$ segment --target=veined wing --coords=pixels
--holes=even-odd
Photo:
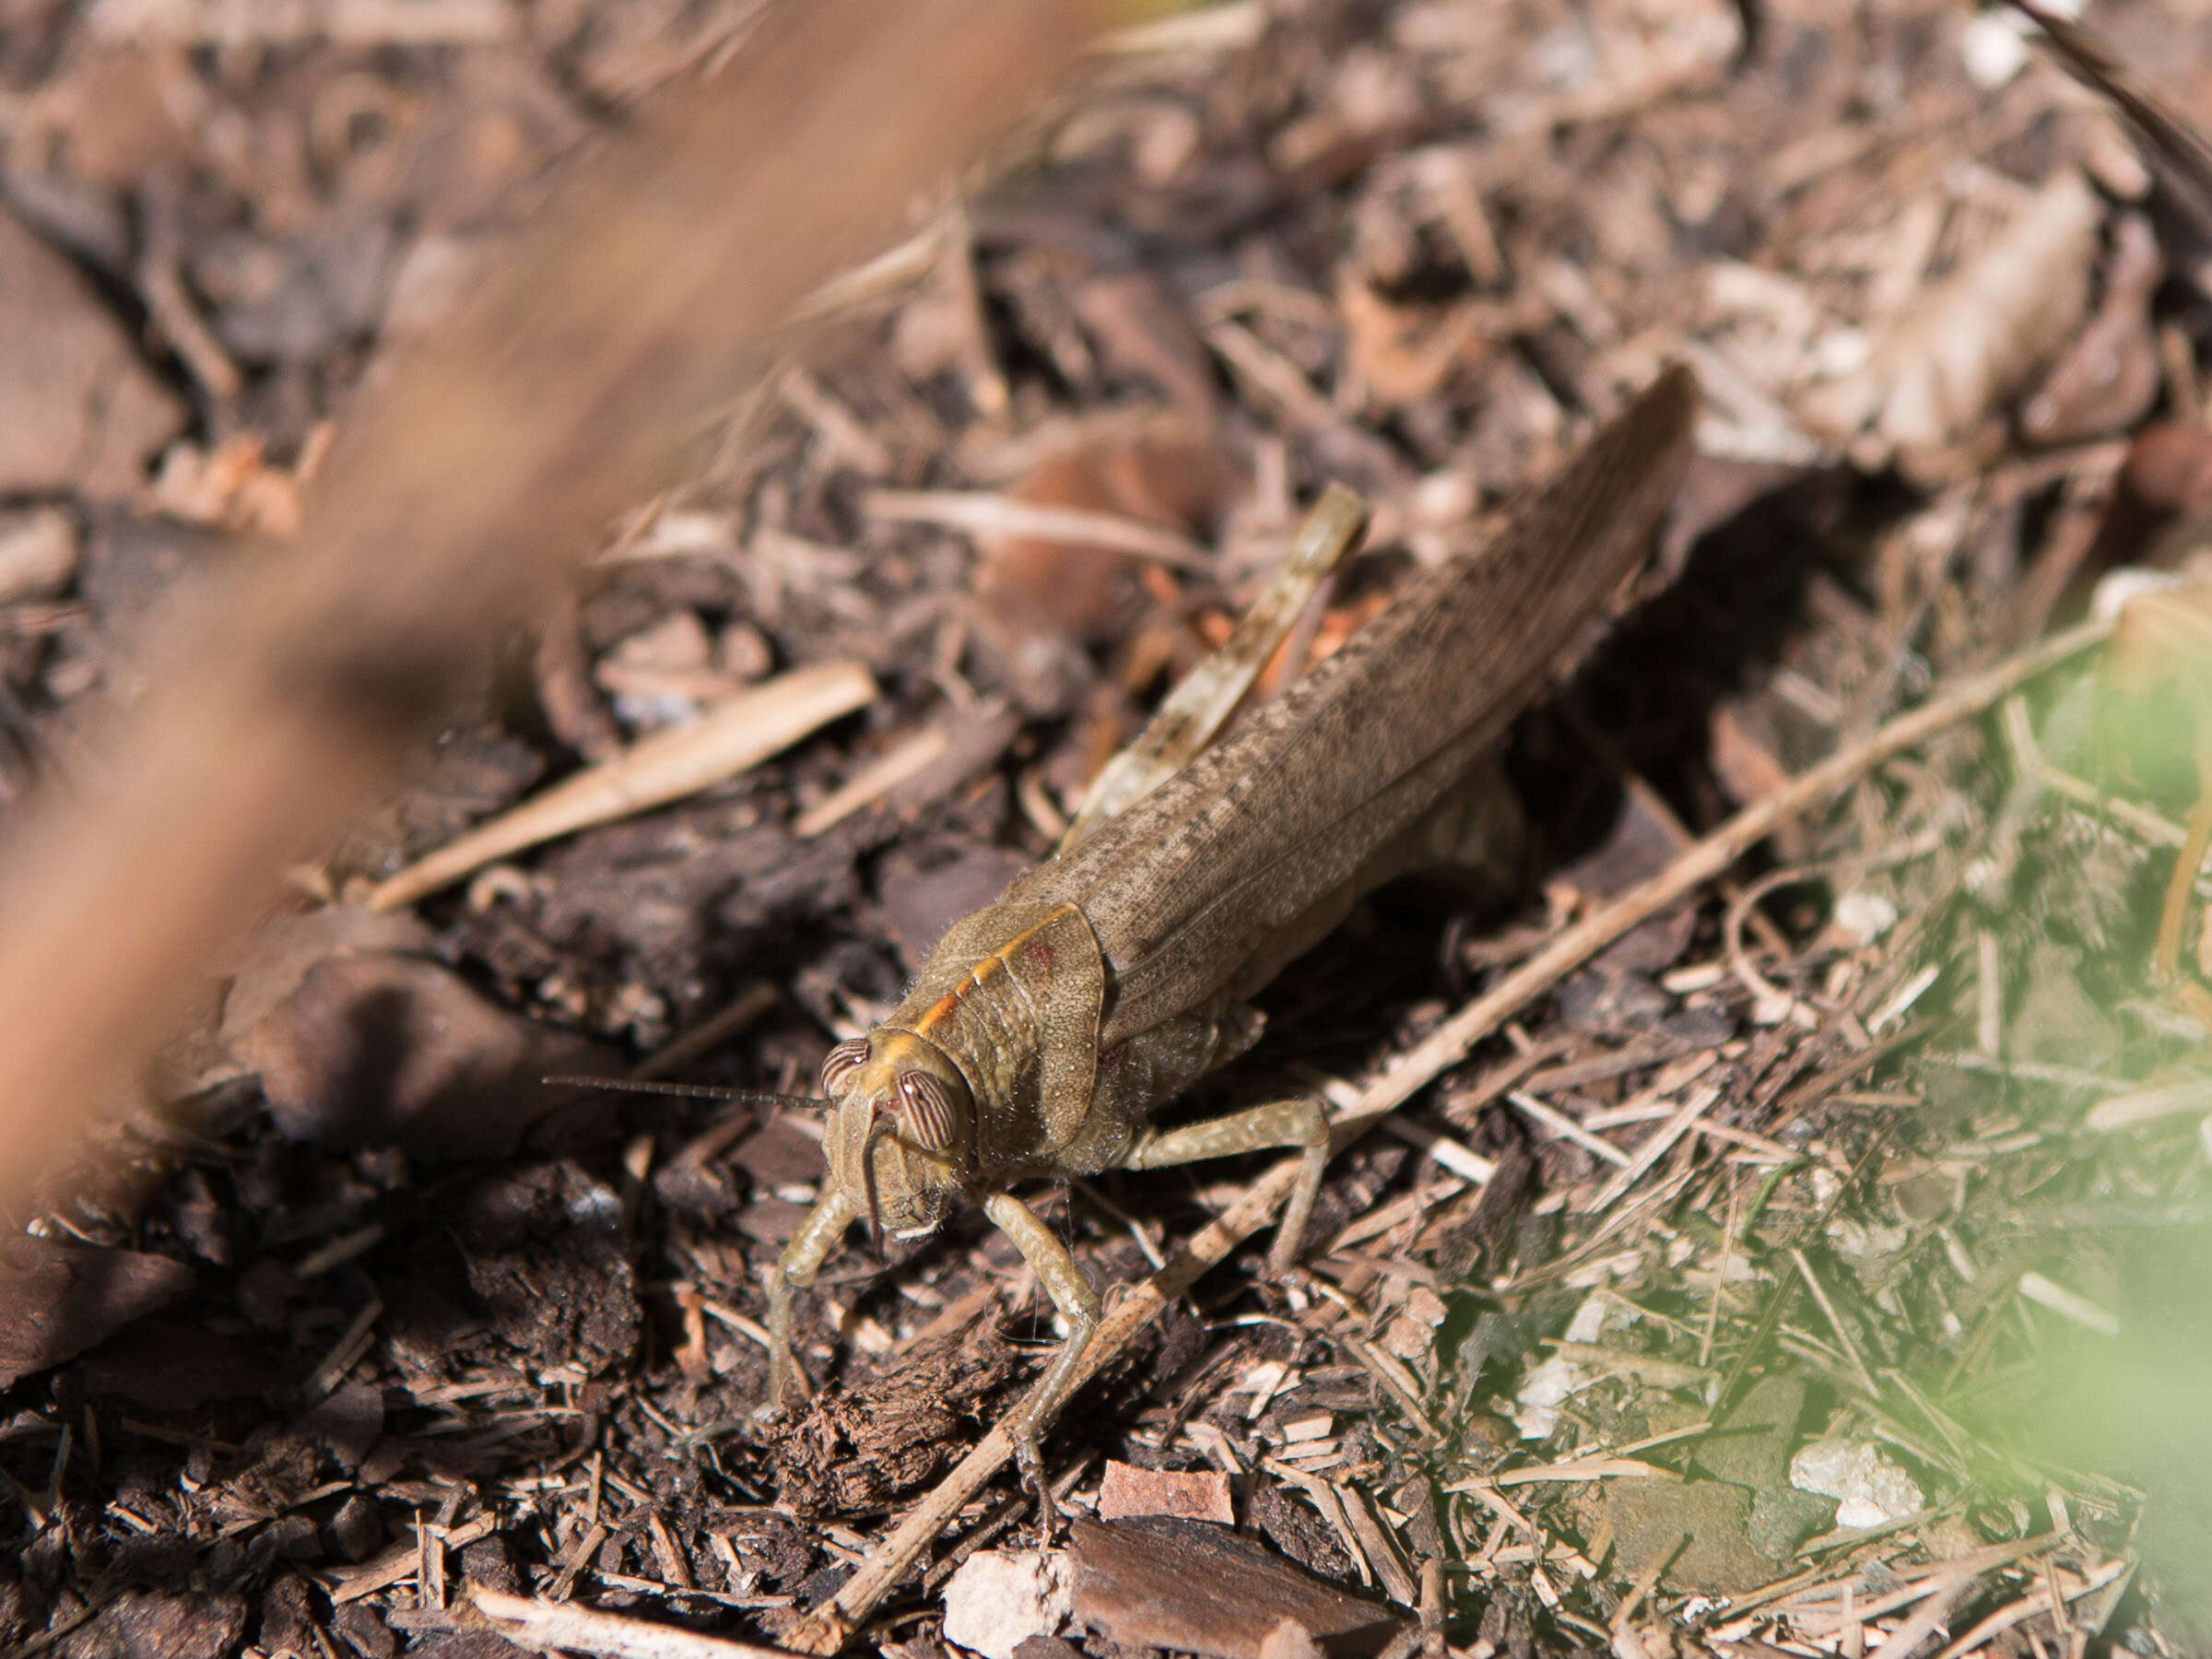
[[[1100,1042],[1108,1045],[1211,996],[1270,935],[1346,884],[1374,848],[1438,800],[1541,688],[1555,661],[1643,551],[1688,464],[1698,391],[1693,375],[1678,365],[1665,373],[1542,488],[1521,498],[1487,546],[1419,578],[1390,608],[1241,728],[1073,850],[1013,884],[1006,898],[1080,904],[1113,971],[1114,989]]]

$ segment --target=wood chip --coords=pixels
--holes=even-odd
[[[415,1577],[420,1566],[421,1552],[417,1541],[411,1538],[394,1546],[369,1563],[325,1578],[331,1588],[331,1600],[337,1605],[352,1601]],[[449,1530],[442,1540],[446,1547],[457,1549],[491,1535],[500,1526],[496,1517],[486,1515]]]
[[[1112,1521],[1129,1517],[1167,1516],[1229,1525],[1236,1521],[1229,1477],[1217,1470],[1181,1472],[1146,1469],[1111,1459],[1105,1466],[1098,1512],[1101,1520]]]

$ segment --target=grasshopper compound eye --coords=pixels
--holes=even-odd
[[[869,1056],[869,1044],[865,1037],[841,1041],[830,1049],[821,1066],[820,1082],[824,1093],[834,1096],[840,1094],[844,1084]]]
[[[952,1143],[957,1124],[957,1107],[950,1089],[942,1079],[924,1072],[902,1072],[897,1081],[893,1110],[904,1136],[912,1144],[928,1151],[942,1151]]]

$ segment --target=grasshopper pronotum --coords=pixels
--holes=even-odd
[[[1519,499],[1494,536],[1414,582],[1389,609],[1220,743],[947,931],[900,1004],[869,1035],[839,1043],[825,1061],[827,1188],[783,1253],[771,1289],[771,1405],[790,1394],[793,1290],[810,1284],[852,1222],[865,1215],[898,1239],[928,1235],[960,1199],[977,1200],[1034,1269],[1070,1333],[1010,1423],[1024,1474],[1041,1491],[1037,1448],[1099,1316],[1100,1300],[1064,1245],[1010,1189],[1023,1181],[1174,1165],[1272,1147],[1302,1148],[1305,1160],[1268,1258],[1277,1276],[1291,1266],[1323,1177],[1329,1135],[1320,1102],[1293,1098],[1172,1128],[1151,1124],[1154,1110],[1255,1041],[1263,1021],[1245,1000],[1339,922],[1360,894],[1394,876],[1477,851],[1500,784],[1484,767],[1499,737],[1642,553],[1687,465],[1697,394],[1692,375],[1670,369],[1541,489]],[[1364,527],[1355,498],[1332,490],[1318,512],[1354,514],[1348,535]]]

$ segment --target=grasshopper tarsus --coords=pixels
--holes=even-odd
[[[1008,1426],[1019,1484],[1029,1491],[1036,1507],[1037,1549],[1043,1550],[1053,1547],[1059,1527],[1059,1513],[1041,1451],[1041,1425],[1018,1414]]]

